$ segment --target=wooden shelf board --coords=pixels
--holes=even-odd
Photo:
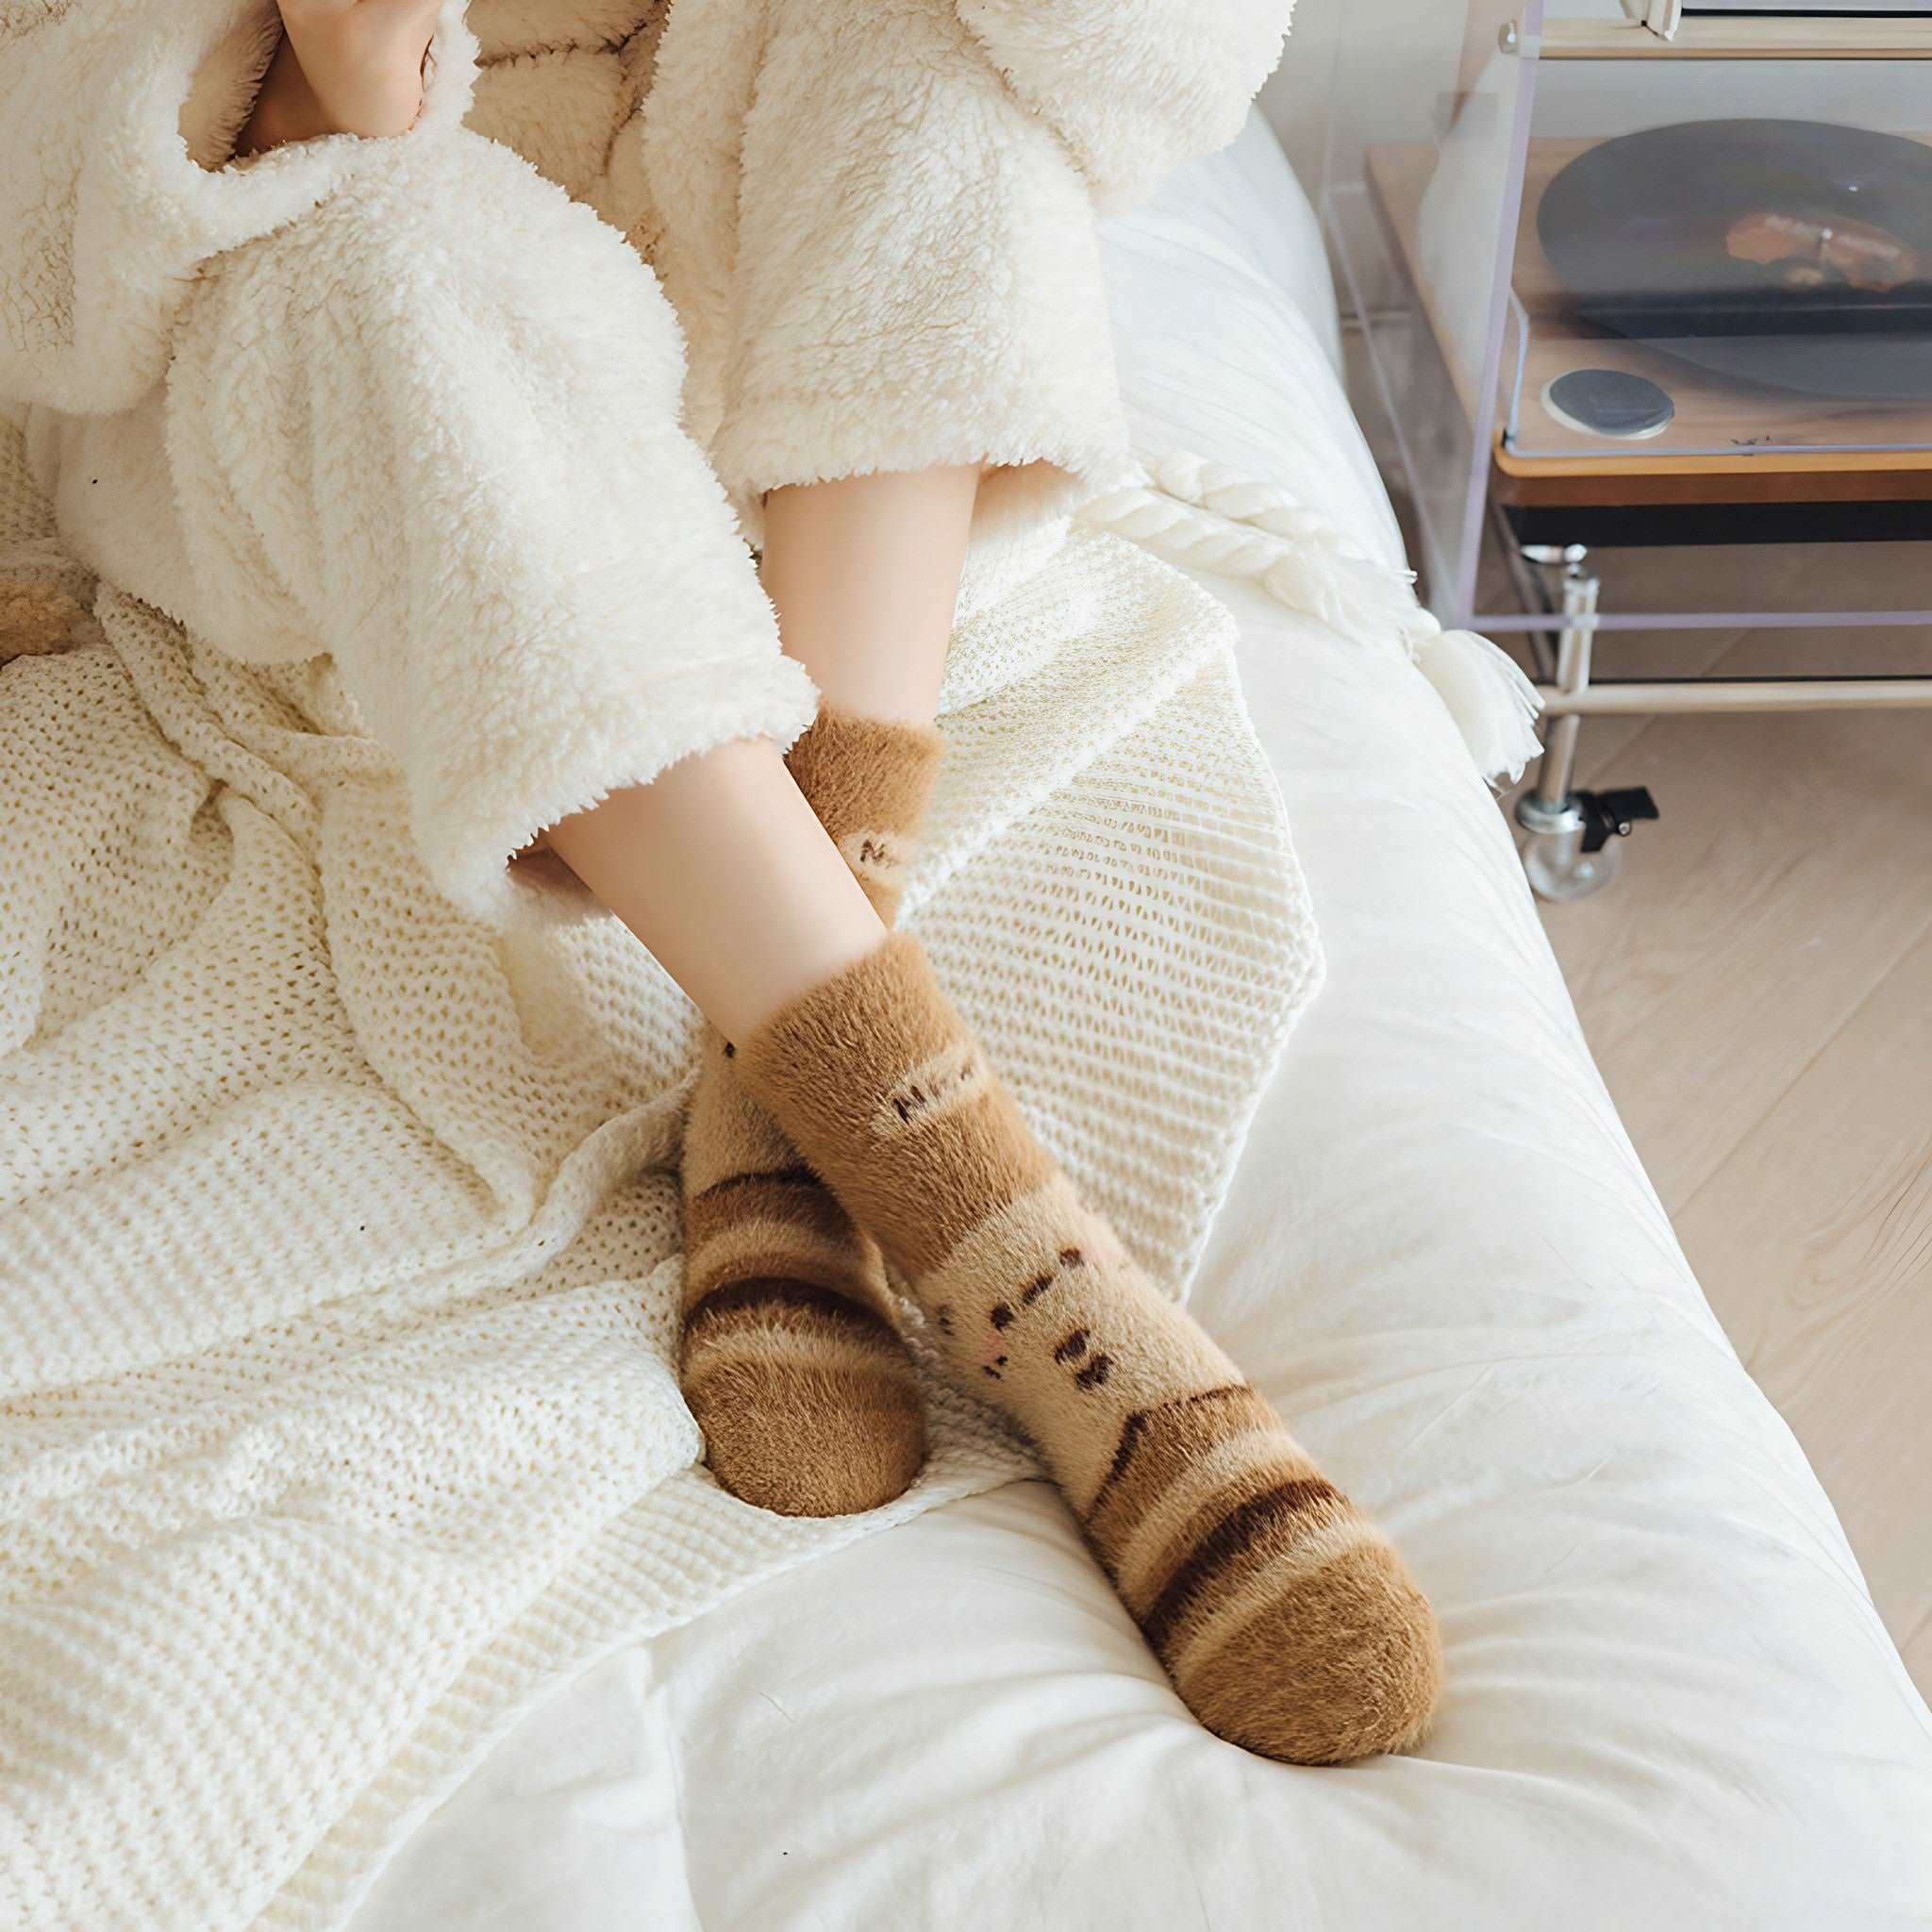
[[[1725,20],[1704,17],[1684,20],[1673,41],[1665,41],[1637,22],[1578,19],[1545,21],[1538,57],[1544,60],[1874,59],[1932,59],[1932,21],[1843,17],[1815,19],[1771,16],[1747,16]]]
[[[1498,436],[1492,450],[1492,483],[1497,501],[1531,508],[1584,505],[1699,503],[1810,503],[1932,501],[1932,453],[1771,453],[1721,457],[1685,457],[1662,461],[1641,457],[1522,459],[1508,451]]]

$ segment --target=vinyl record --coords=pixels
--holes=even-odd
[[[1551,180],[1537,213],[1538,234],[1585,319],[1708,369],[1821,397],[1904,402],[1932,400],[1932,146],[1896,136],[1816,121],[1741,119],[1678,124],[1616,138],[1587,150]]]

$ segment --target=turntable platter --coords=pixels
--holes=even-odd
[[[1616,138],[1591,147],[1551,180],[1536,214],[1543,250],[1587,320],[1713,371],[1817,396],[1901,402],[1932,400],[1932,146],[1893,135],[1822,122],[1744,118],[1679,124]]]

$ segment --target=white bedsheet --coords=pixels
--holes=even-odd
[[[1429,688],[1240,586],[1217,585],[1241,615],[1249,704],[1281,775],[1329,956],[1329,979],[1260,1111],[1192,1302],[1328,1466],[1396,1536],[1441,1610],[1450,1675],[1442,1724],[1420,1756],[1336,1772],[1267,1765],[1207,1737],[1185,1714],[1047,1487],[1030,1482],[938,1511],[750,1592],[684,1630],[617,1655],[534,1709],[404,1848],[356,1917],[357,1932],[937,1927],[1477,1928],[1501,1932],[1695,1925],[1702,1932],[1852,1932],[1932,1924],[1932,1723],[1887,1639],[1831,1509],[1790,1434],[1742,1372],[1701,1297],[1585,1050],[1503,824]],[[1152,440],[1261,468],[1270,450],[1324,444],[1338,499],[1384,544],[1394,527],[1328,366],[1333,317],[1307,209],[1258,125],[1230,157],[1194,171],[1112,238],[1117,320],[1137,422]]]

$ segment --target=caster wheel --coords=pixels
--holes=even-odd
[[[1539,898],[1558,903],[1583,898],[1609,884],[1619,869],[1620,845],[1607,845],[1596,852],[1582,853],[1577,834],[1541,835],[1530,839],[1523,858],[1529,884]]]
[[[1551,805],[1531,791],[1518,800],[1516,810],[1517,821],[1530,835],[1523,854],[1525,872],[1534,892],[1545,901],[1561,902],[1582,898],[1605,887],[1617,873],[1622,840],[1627,837],[1637,823],[1658,818],[1657,808],[1646,788],[1634,788],[1602,792],[1580,791],[1568,793],[1560,805]]]

